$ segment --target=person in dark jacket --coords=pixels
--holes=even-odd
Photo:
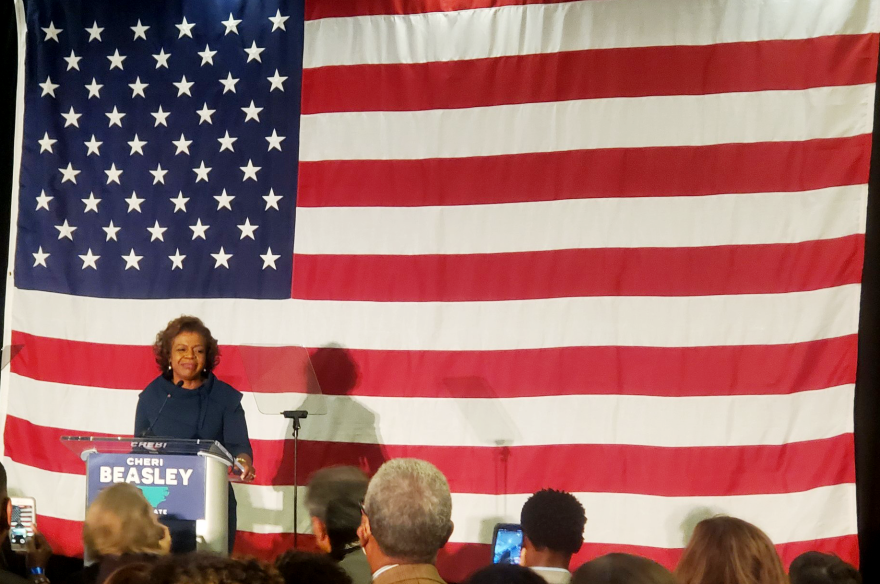
[[[135,437],[158,436],[170,438],[217,440],[236,458],[237,463],[242,469],[242,481],[252,482],[256,475],[244,411],[241,405],[242,394],[228,384],[216,378],[212,371],[219,362],[218,342],[199,318],[191,316],[182,316],[169,322],[165,329],[157,334],[153,350],[160,373],[140,394],[135,415]],[[233,548],[236,526],[236,501],[230,485],[229,492],[229,552]]]

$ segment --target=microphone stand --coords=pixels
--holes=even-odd
[[[286,418],[292,420],[294,445],[294,456],[293,463],[294,481],[293,511],[294,531],[293,548],[296,549],[298,542],[298,482],[297,478],[298,468],[298,434],[301,427],[300,419],[304,419],[308,416],[308,412],[304,410],[288,410],[281,413]]]

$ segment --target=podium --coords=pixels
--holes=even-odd
[[[161,519],[195,521],[196,549],[228,554],[228,468],[234,464],[234,457],[218,442],[210,440],[160,438],[62,436],[61,441],[87,463],[87,507],[102,489],[115,483],[128,482],[140,488]]]

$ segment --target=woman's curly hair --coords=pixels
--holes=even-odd
[[[183,315],[169,322],[165,329],[158,333],[152,348],[160,372],[165,374],[170,367],[170,357],[173,340],[180,334],[190,332],[199,334],[204,341],[206,353],[205,367],[202,373],[205,378],[219,362],[220,354],[217,340],[212,336],[210,331],[198,317]]]
[[[274,566],[251,558],[243,559],[233,559],[206,552],[196,552],[178,556],[167,556],[154,564],[150,572],[150,583],[155,584],[284,584],[284,580]]]

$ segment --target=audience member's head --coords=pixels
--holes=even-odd
[[[360,506],[365,497],[369,479],[360,469],[352,466],[336,466],[322,469],[316,472],[309,481],[306,500],[317,545],[325,552],[331,554],[336,560],[341,559],[347,545],[358,541],[357,530],[361,522]]]
[[[521,524],[524,536],[521,564],[530,567],[541,567],[568,568],[571,556],[579,550],[583,542],[583,535],[586,519],[584,508],[574,496],[568,493],[551,489],[544,489],[531,496],[523,506],[521,513]]]
[[[371,480],[365,498],[362,524],[358,531],[359,537],[373,571],[382,566],[392,564],[430,564],[434,562],[438,550],[445,545],[453,530],[451,518],[452,502],[448,483],[445,477],[434,465],[422,460],[400,458],[385,462]]]
[[[698,523],[675,571],[680,584],[787,584],[788,580],[780,559],[772,543],[766,534],[751,523],[730,516],[717,516]]]
[[[611,553],[585,563],[573,573],[571,584],[676,584],[676,579],[667,569],[652,560],[643,557],[622,553]]]
[[[274,566],[252,559],[234,559],[206,552],[197,552],[184,555],[171,555],[163,557],[150,568],[150,584],[284,584],[284,580]],[[129,584],[126,582],[117,582],[114,584]]]
[[[126,483],[117,483],[102,490],[87,510],[83,530],[83,540],[86,551],[90,557],[97,559],[112,555],[135,554],[145,553],[152,554],[167,554],[170,548],[170,538],[167,528],[159,523],[152,507],[143,494],[136,486]]]
[[[542,577],[532,570],[522,566],[510,564],[492,564],[481,569],[473,573],[465,582],[465,584],[547,584]]]
[[[339,565],[330,556],[294,550],[286,552],[276,559],[275,566],[280,573],[284,580],[285,584],[352,584],[351,579]]]
[[[789,570],[789,577],[792,584],[861,584],[862,579],[860,574],[856,568],[834,555],[811,551],[798,556],[791,564]]]
[[[8,495],[8,482],[5,468],[0,462],[0,537],[6,537],[10,527],[10,519],[11,507]]]
[[[134,562],[123,566],[111,573],[108,578],[104,581],[104,584],[152,584],[151,578],[152,564],[145,562]]]

